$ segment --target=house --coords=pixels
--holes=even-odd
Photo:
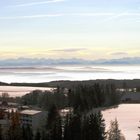
[[[44,123],[46,120],[47,116],[47,112],[43,111],[33,110],[24,110],[20,112],[20,120],[21,126],[25,127],[29,126],[32,130],[34,134],[35,134],[37,130],[41,128],[44,124],[45,126],[45,123]]]
[[[10,115],[12,112],[17,112],[19,113],[19,117],[20,121],[19,122],[22,128],[24,125],[24,127],[28,126],[32,129],[33,133],[34,134],[35,134],[37,130],[43,127],[46,123],[45,124],[47,117],[47,113],[46,111],[42,111],[34,109],[29,108],[31,107],[25,106],[18,106],[20,105],[10,103],[10,104],[6,102],[2,102],[1,104],[0,102],[0,125],[4,131],[8,130],[11,124],[11,120]]]

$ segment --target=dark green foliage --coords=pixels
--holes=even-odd
[[[56,106],[54,105],[52,105],[49,110],[48,113],[47,126],[47,128],[51,128],[55,120],[59,117],[59,113]]]
[[[42,91],[38,90],[32,92],[28,94],[26,94],[26,95],[22,97],[21,102],[25,105],[37,105],[38,101],[38,98],[40,94]]]
[[[13,83],[7,84],[9,83],[4,83],[0,82],[0,85],[19,86],[28,86],[32,87],[30,86],[35,87],[54,87],[54,88],[58,86],[62,87],[71,88],[74,86],[72,85],[76,85],[76,86],[80,84],[93,85],[96,83],[98,83],[104,85],[112,83],[113,84],[117,87],[115,88],[123,88],[124,86],[124,82],[127,86],[127,88],[135,88],[140,86],[139,83],[140,83],[140,79],[126,80],[121,80],[109,79],[105,80],[99,79],[101,80],[94,80],[78,81],[70,81],[66,80],[56,81],[41,83]]]
[[[102,115],[99,111],[99,113],[92,114],[87,117],[84,117],[83,121],[82,134],[82,140],[105,140],[106,136],[105,129],[105,123],[103,117],[102,119]]]
[[[23,125],[22,129],[22,133],[23,135],[22,136],[23,140],[33,140],[33,133],[30,127],[31,126],[26,126],[24,127]]]
[[[111,85],[107,85],[105,86],[98,84],[94,84],[93,86],[89,85],[82,85],[81,83],[81,85],[74,87],[70,90],[69,91],[68,95],[69,105],[73,107],[75,111],[77,111],[82,112],[87,111],[95,107],[99,107],[106,106],[114,105],[118,103],[119,103],[119,94],[116,93],[116,89],[115,86]]]
[[[2,131],[1,124],[0,127],[0,140],[3,140]]]
[[[62,140],[62,128],[61,124],[62,126],[61,122],[61,118],[59,116],[55,121],[54,125],[52,129],[51,138],[51,140]]]
[[[76,114],[74,115],[71,114],[67,116],[64,129],[64,140],[80,140],[81,138],[81,116]]]
[[[98,107],[115,105],[119,103],[120,96],[121,95],[117,93],[116,90],[115,86],[112,84],[105,85],[101,85],[97,83],[93,84],[95,85],[86,85],[82,84],[75,86],[72,88],[68,90],[68,92],[65,91],[65,88],[56,87],[58,88],[52,92],[46,91],[47,92],[39,91],[34,91],[31,93],[26,95],[21,98],[21,102],[25,105],[34,105],[48,110],[54,103],[59,109],[67,107],[67,106],[75,108],[74,109],[74,111],[83,112],[90,110],[90,109]]]
[[[41,140],[47,140],[45,131],[43,129],[41,132]]]
[[[41,139],[41,135],[39,131],[39,129],[36,133],[35,138],[34,140],[40,140]]]
[[[67,116],[65,126],[64,136],[64,140],[78,140],[76,139],[81,140],[105,140],[106,136],[105,129],[105,125],[104,121],[102,117],[102,115],[99,111],[99,113],[95,113],[88,116],[83,117],[79,115],[75,114],[69,114],[71,115]]]
[[[11,121],[8,132],[8,139],[11,140],[20,140],[22,137],[22,133],[19,121],[19,116],[18,112],[14,112],[12,109],[12,112],[10,114],[10,120],[11,118],[10,122]]]
[[[98,130],[99,140],[105,140],[106,136],[105,127],[105,119],[104,121],[103,116],[100,111],[96,114],[96,116],[98,124]]]
[[[62,140],[62,127],[61,118],[57,109],[55,105],[52,105],[52,106],[49,111],[48,113],[48,117],[47,121],[46,130],[47,131],[46,136],[47,140]]]
[[[122,134],[120,128],[119,130],[119,125],[117,119],[115,119],[115,120],[110,122],[110,129],[108,131],[108,140],[113,140],[111,139],[116,140],[123,140],[124,138],[124,136]]]
[[[64,93],[63,92],[63,88],[62,90],[58,89],[56,90],[52,91],[54,92],[48,91],[39,91],[39,90],[31,92],[32,93],[27,94],[21,98],[20,102],[25,105],[34,105],[47,110],[54,104],[59,108],[65,108],[63,107],[67,106],[67,99]]]

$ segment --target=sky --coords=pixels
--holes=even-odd
[[[138,0],[0,0],[0,59],[18,58],[22,57],[29,58],[50,58],[54,59],[61,58],[67,59],[72,58],[77,58],[94,60],[99,59],[110,59],[128,57],[139,57],[140,51],[140,1]]]

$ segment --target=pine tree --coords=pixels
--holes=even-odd
[[[12,113],[11,111],[10,115],[11,122],[10,127],[8,132],[9,136],[9,139],[12,140],[21,140],[22,136],[22,134],[20,124],[19,113],[18,112],[14,112],[12,109]]]
[[[31,126],[28,126],[25,128],[26,132],[26,140],[32,140],[33,138],[33,133],[31,128],[29,127]]]
[[[61,118],[57,109],[55,105],[53,105],[50,109],[48,115],[47,125],[46,130],[47,128],[46,138],[50,140],[62,140],[62,127]]]
[[[81,131],[82,135],[81,133],[81,139],[84,140],[88,140],[89,138],[89,132],[88,134],[89,130],[89,121],[87,117],[85,116],[83,116],[82,123],[81,127],[82,125],[81,129],[82,127]]]
[[[67,117],[65,124],[64,139],[65,140],[81,140],[81,116],[79,114],[75,114],[73,115],[71,114],[68,116]]]
[[[52,105],[49,110],[48,112],[47,125],[46,124],[48,130],[50,128],[53,126],[54,120],[56,120],[56,119],[59,115],[57,108],[55,105]]]
[[[71,114],[68,114],[65,119],[64,129],[63,140],[70,140],[70,136],[69,123],[71,118]]]
[[[46,134],[44,130],[42,130],[41,133],[41,140],[48,140],[46,136]]]
[[[105,125],[105,119],[104,121],[103,116],[100,111],[97,113],[98,124],[99,128],[99,132],[100,138],[101,140],[105,140],[106,138]]]
[[[62,129],[61,118],[59,117],[58,116],[56,120],[54,120],[54,123],[51,130],[51,140],[62,140]]]
[[[33,140],[40,140],[41,139],[41,135],[38,129],[35,136],[35,139]]]
[[[105,140],[106,136],[105,129],[105,125],[104,121],[100,112],[98,113],[91,114],[87,117],[84,117],[83,121],[82,134],[82,140]]]
[[[25,125],[27,126],[22,126],[22,140],[33,140],[33,134],[32,130],[29,125]]]
[[[108,138],[106,139],[111,140],[120,140],[124,139],[123,135],[122,134],[120,128],[119,130],[119,125],[117,119],[114,120],[116,121],[111,121],[110,124],[110,129],[108,131]]]
[[[0,124],[0,140],[3,140],[2,133],[2,128]]]

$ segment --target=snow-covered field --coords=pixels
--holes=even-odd
[[[122,131],[122,132],[125,136],[126,140],[135,140],[139,137],[136,135],[140,133],[140,129],[138,129],[138,126],[140,126],[140,104],[122,104],[117,108],[109,109],[102,112],[105,120],[106,122],[107,129],[108,129],[110,122],[110,121],[115,119],[116,118],[117,118],[119,125],[119,126]]]
[[[23,86],[25,87],[15,86],[0,86],[0,95],[3,93],[8,93],[11,97],[15,97],[19,96],[17,97],[21,96],[25,95],[25,94],[35,90],[44,90],[42,91],[48,90],[52,90],[52,88],[48,88],[36,87],[27,87]]]

